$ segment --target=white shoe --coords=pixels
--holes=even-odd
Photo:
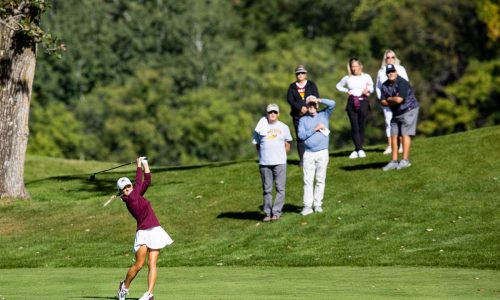
[[[128,293],[128,289],[125,288],[124,281],[121,281],[119,285],[119,288],[117,298],[120,300],[125,300]]]
[[[312,208],[308,207],[304,207],[301,212],[300,214],[304,216],[311,214],[314,212]]]
[[[145,292],[143,296],[140,298],[138,299],[141,300],[154,300],[154,298],[153,294],[149,293],[150,292]]]
[[[384,155],[391,154],[392,152],[392,148],[391,146],[387,146],[383,153]]]
[[[359,150],[358,153],[358,157],[361,158],[365,158],[366,156],[366,154],[364,150]]]
[[[322,207],[320,206],[316,206],[315,208],[314,206],[314,211],[317,213],[322,213],[323,211]]]
[[[357,151],[353,151],[350,155],[349,157],[350,159],[354,159],[359,157],[358,154],[358,152]]]

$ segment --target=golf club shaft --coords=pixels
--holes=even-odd
[[[129,165],[133,163],[135,163],[135,161],[131,161],[133,162],[129,162],[115,167],[104,170],[94,173],[93,173],[94,175],[97,174],[105,172],[111,170],[125,166]]]

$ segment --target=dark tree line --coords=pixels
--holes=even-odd
[[[38,58],[30,119],[29,153],[62,157],[122,161],[143,152],[163,164],[177,164],[253,157],[255,153],[249,141],[252,129],[267,103],[276,102],[283,107],[282,120],[291,125],[285,97],[288,84],[294,80],[293,69],[298,63],[307,65],[323,96],[335,99],[341,104],[346,100],[335,89],[335,83],[345,74],[348,57],[361,57],[367,72],[375,79],[385,49],[394,49],[407,69],[422,106],[419,134],[428,136],[499,124],[500,118],[498,99],[499,91],[499,4],[492,0],[406,0],[402,1],[350,0],[198,1],[52,0],[50,8],[42,20],[42,27],[65,42],[67,50],[60,59],[41,53]],[[348,144],[348,120],[343,110],[337,110],[333,118],[333,145],[338,148]],[[372,98],[372,107],[368,136],[370,143],[384,142],[383,118]]]

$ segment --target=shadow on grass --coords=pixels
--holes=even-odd
[[[81,192],[85,192],[96,193],[102,196],[108,196],[113,193],[113,188],[116,184],[116,179],[123,176],[127,176],[132,179],[135,175],[135,171],[126,170],[128,171],[111,171],[99,172],[88,174],[78,174],[48,177],[24,182],[26,187],[53,181],[63,183],[59,186],[64,186],[64,182],[74,182],[79,184],[78,191]],[[183,166],[167,166],[151,167],[152,173],[159,173],[171,171],[175,171],[190,170],[200,168],[213,168],[226,166],[240,163],[244,161],[227,161],[225,162],[220,162]],[[185,183],[182,181],[168,181],[169,185]]]
[[[248,211],[238,212],[226,212],[220,213],[217,217],[218,219],[225,218],[245,220],[255,220],[260,221],[265,216],[263,212],[262,211],[262,206],[261,206],[259,211],[254,211],[246,212]],[[283,213],[298,213],[301,211],[302,207],[291,204],[285,204],[283,208]]]
[[[92,296],[83,296],[79,297],[71,297],[69,298],[86,299],[116,299],[114,300],[118,299],[116,297],[112,297]],[[139,300],[139,298],[128,298],[128,297],[125,299],[132,300]]]
[[[346,171],[354,171],[372,169],[380,169],[388,163],[386,162],[377,162],[379,163],[360,164],[361,165],[345,166],[339,168]]]

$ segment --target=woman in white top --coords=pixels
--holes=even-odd
[[[348,75],[343,77],[336,85],[337,90],[348,94],[348,99],[346,109],[350,121],[352,138],[355,148],[355,150],[350,154],[349,158],[363,158],[367,156],[363,148],[364,140],[364,134],[369,108],[368,96],[373,92],[374,88],[373,80],[369,75],[362,72],[363,66],[360,60],[356,58],[351,58],[347,66],[348,71]]]
[[[388,49],[384,52],[384,56],[382,60],[381,68],[379,70],[377,75],[376,86],[376,93],[379,100],[381,96],[381,88],[383,83],[387,80],[386,69],[386,64],[392,64],[395,66],[398,76],[400,76],[408,81],[409,79],[406,71],[404,67],[400,65],[400,61],[393,50]],[[389,154],[392,152],[391,145],[391,140],[390,136],[391,132],[391,125],[392,113],[391,109],[387,106],[383,106],[384,118],[385,116],[386,133],[388,144],[383,154]],[[400,142],[399,152],[402,153],[402,143]]]

